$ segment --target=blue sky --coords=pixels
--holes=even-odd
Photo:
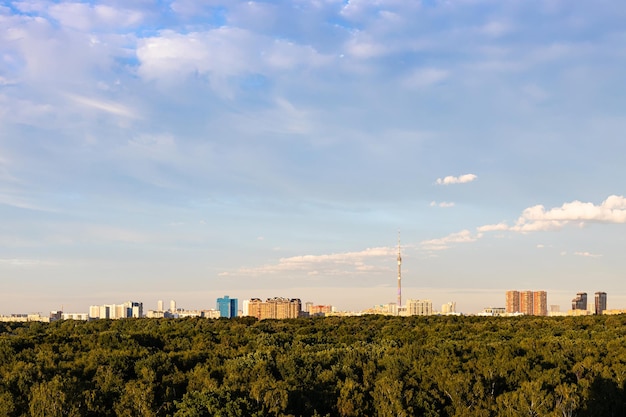
[[[356,310],[395,301],[397,233],[400,229],[403,251],[403,298],[432,299],[435,308],[454,300],[459,311],[473,313],[487,306],[503,306],[505,289],[548,290],[548,302],[566,310],[577,291],[607,291],[609,308],[625,308],[626,179],[626,6],[617,1],[582,2],[553,0],[365,1],[308,0],[271,2],[111,0],[98,2],[8,1],[0,9],[0,312],[87,311],[89,305],[137,300],[154,309],[158,299],[175,299],[182,308],[215,308],[215,298],[225,294],[239,298],[284,296]]]

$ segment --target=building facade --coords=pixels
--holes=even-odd
[[[520,294],[520,312],[526,315],[533,315],[534,310],[533,297],[533,291],[521,291]]]
[[[578,292],[576,296],[572,301],[572,310],[587,310],[587,293],[585,292]]]
[[[597,315],[601,315],[606,309],[607,311],[607,296],[606,292],[596,292],[595,295],[595,314]]]
[[[533,315],[538,316],[547,316],[548,314],[547,295],[547,291],[534,291],[533,294]]]
[[[433,314],[432,304],[432,300],[422,300],[408,299],[406,302],[406,315],[413,316],[413,315],[424,316],[429,316]]]
[[[520,313],[520,295],[519,291],[514,290],[506,291],[506,302],[505,306],[507,313]]]
[[[232,299],[226,294],[223,298],[218,298],[216,304],[217,304],[216,308],[220,313],[220,317],[230,318],[237,317],[238,313],[238,299],[234,298]]]
[[[455,314],[456,312],[456,302],[449,302],[445,304],[442,304],[441,310],[441,314],[445,315],[448,314]]]
[[[523,291],[511,290],[506,292],[506,304],[505,309],[506,313],[511,314],[521,313],[527,315],[548,316],[547,291]]]
[[[273,298],[269,298],[264,301],[258,298],[250,299],[248,303],[248,315],[256,318],[260,320],[267,319],[280,319],[297,318],[302,315],[302,304],[300,299],[291,299],[280,297],[275,297]]]
[[[323,316],[332,312],[334,308],[330,305],[309,305],[308,308],[307,312],[308,312],[310,316]]]
[[[140,302],[129,301],[119,305],[114,304],[97,306],[97,305],[90,306],[89,313],[89,318],[108,319],[135,318],[143,317],[143,304]]]

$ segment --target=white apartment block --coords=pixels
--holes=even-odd
[[[139,302],[129,301],[119,305],[114,304],[97,306],[96,304],[89,307],[89,318],[108,319],[135,318],[139,318],[143,316],[143,305]]]

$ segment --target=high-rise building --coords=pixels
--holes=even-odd
[[[230,299],[228,295],[226,295],[222,298],[217,298],[217,309],[220,313],[220,317],[224,317],[229,318],[237,317],[238,313],[238,299]]]
[[[578,292],[576,296],[572,301],[572,310],[587,310],[587,293],[585,292]]]
[[[506,292],[506,313],[520,313],[520,292],[515,290],[511,290]]]
[[[291,299],[279,297],[272,298],[268,298],[265,302],[258,298],[250,299],[248,303],[248,315],[256,318],[260,320],[267,319],[279,319],[296,318],[301,316],[301,311],[302,305],[300,299]]]
[[[601,315],[606,309],[607,311],[607,296],[606,292],[596,292],[595,295],[595,314],[597,315]]]
[[[521,313],[527,315],[548,316],[547,297],[547,291],[522,291],[510,290],[506,292],[506,304],[505,311],[509,314]]]
[[[332,313],[333,309],[334,308],[330,305],[311,305],[307,312],[312,316],[326,315],[327,314]]]
[[[441,314],[447,314],[456,313],[456,303],[454,302],[449,302],[447,303],[442,305],[441,310]]]
[[[174,300],[170,300],[170,307],[169,311],[173,313],[176,312],[176,301]]]
[[[520,312],[526,315],[533,315],[534,311],[533,298],[533,291],[521,291],[520,294]]]
[[[547,299],[547,291],[533,291],[533,315],[538,316],[548,316]]]
[[[143,304],[140,302],[135,302],[129,301],[119,305],[114,304],[97,306],[90,306],[89,315],[90,318],[110,319],[135,318],[143,317]]]
[[[428,316],[433,314],[432,307],[432,300],[419,300],[409,299],[406,303],[406,314],[409,315]]]
[[[157,305],[157,311],[163,311],[163,309],[164,305],[163,300],[158,300]]]

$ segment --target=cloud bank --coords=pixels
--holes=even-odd
[[[426,250],[440,250],[447,249],[454,243],[469,243],[474,242],[483,237],[485,233],[494,232],[513,232],[524,233],[544,231],[559,230],[571,223],[582,226],[586,223],[599,223],[622,224],[626,223],[626,198],[618,195],[611,195],[598,205],[588,202],[583,202],[576,200],[548,210],[542,205],[535,205],[524,210],[513,226],[509,226],[506,222],[483,225],[476,228],[476,234],[467,229],[454,233],[442,238],[421,241],[422,248]],[[580,256],[595,256],[585,252],[576,252]]]

